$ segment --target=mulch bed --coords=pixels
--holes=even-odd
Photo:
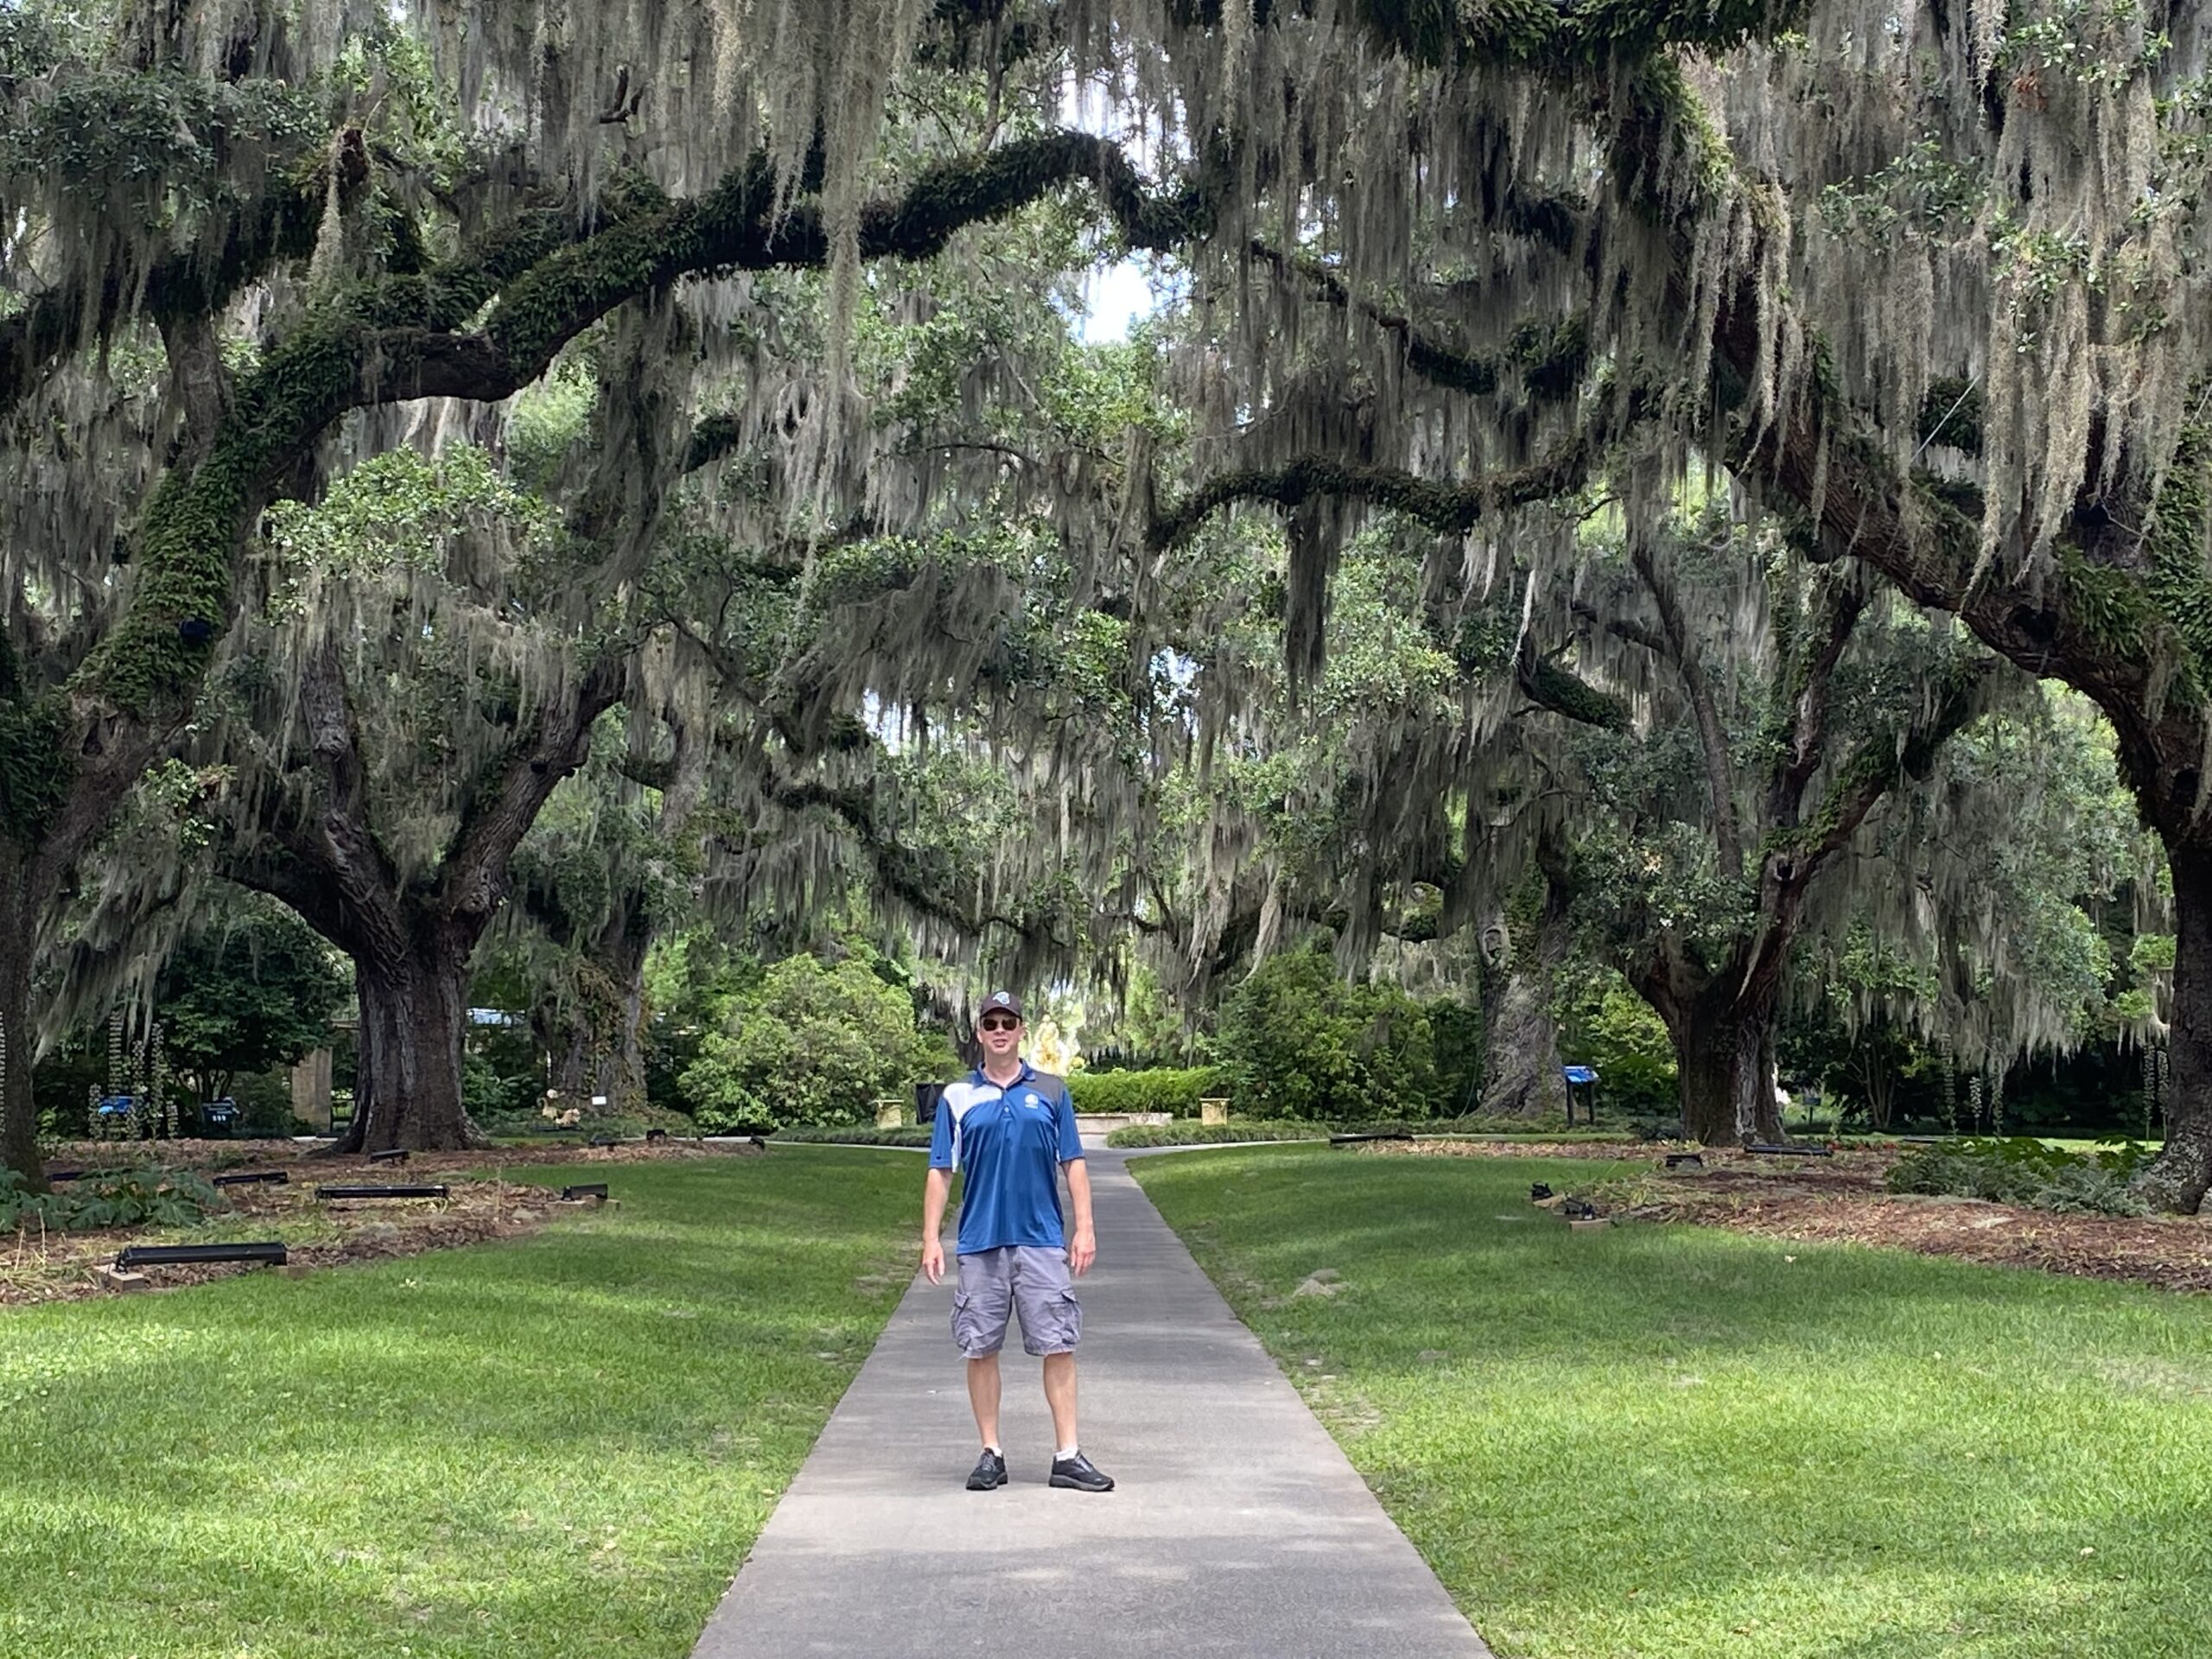
[[[1904,1249],[1927,1255],[2181,1290],[2212,1291],[2212,1215],[2142,1218],[2060,1213],[1972,1199],[1889,1194],[1882,1179],[1899,1153],[1888,1147],[1845,1148],[1827,1159],[1781,1159],[1716,1149],[1701,1152],[1707,1168],[1666,1172],[1652,1145],[1560,1144],[1544,1146],[1435,1141],[1375,1146],[1368,1155],[1577,1158],[1649,1161],[1650,1173],[1595,1182],[1586,1194],[1604,1214],[1615,1220],[1692,1223],[1783,1240],[1840,1242]]]
[[[289,1185],[243,1185],[222,1188],[231,1210],[211,1221],[225,1240],[283,1238],[288,1246],[287,1272],[382,1259],[526,1235],[575,1208],[558,1202],[557,1188],[489,1179],[449,1180],[460,1173],[543,1164],[613,1165],[760,1154],[750,1146],[709,1147],[695,1142],[627,1143],[607,1149],[553,1145],[447,1153],[414,1153],[404,1165],[326,1155],[296,1141],[182,1141],[138,1143],[90,1142],[60,1147],[49,1161],[51,1168],[119,1169],[156,1164],[211,1174],[233,1170],[283,1168]],[[116,1294],[99,1275],[126,1245],[140,1243],[204,1242],[202,1230],[124,1228],[64,1235],[26,1230],[0,1241],[0,1306]],[[318,1184],[431,1184],[444,1179],[450,1186],[445,1199],[318,1202],[313,1192]],[[257,1270],[246,1263],[148,1268],[149,1290],[174,1288]]]

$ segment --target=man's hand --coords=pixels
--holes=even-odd
[[[1072,1274],[1077,1276],[1084,1275],[1094,1262],[1096,1252],[1094,1231],[1087,1226],[1077,1230],[1068,1250],[1068,1260]]]
[[[921,1267],[932,1285],[941,1282],[944,1272],[944,1252],[941,1241],[931,1237],[923,1243],[921,1254]]]

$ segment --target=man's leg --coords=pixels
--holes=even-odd
[[[1074,1351],[1081,1337],[1081,1311],[1064,1251],[1026,1247],[1016,1251],[1015,1304],[1022,1324],[1026,1351],[1042,1359],[1044,1386],[1057,1437],[1050,1485],[1097,1492],[1111,1491],[1115,1483],[1082,1455],[1077,1436],[1077,1384]]]
[[[1011,1252],[1004,1249],[961,1255],[952,1319],[953,1334],[965,1357],[969,1396],[983,1450],[966,1484],[969,1491],[992,1491],[1006,1484],[1006,1469],[998,1435],[1001,1385],[999,1357],[1011,1308]]]
[[[1077,1447],[1077,1389],[1075,1356],[1071,1351],[1048,1354],[1042,1359],[1044,1387],[1054,1427],[1057,1452],[1068,1452]],[[997,1378],[993,1376],[994,1423],[995,1420]],[[971,1392],[974,1386],[971,1367]]]
[[[982,1357],[968,1359],[966,1367],[968,1391],[982,1445],[991,1451],[1001,1451],[999,1437],[999,1415],[1001,1391],[1001,1377],[998,1354],[995,1352]],[[1071,1423],[1072,1420],[1073,1382],[1071,1363],[1069,1387]],[[1055,1406],[1055,1420],[1058,1423],[1058,1409]],[[1046,1361],[1049,1378],[1051,1363]],[[1071,1355],[1058,1357],[1071,1359]]]

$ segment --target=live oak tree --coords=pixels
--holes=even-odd
[[[2206,448],[2196,400],[2206,367],[2197,220],[2207,157],[2203,31],[2190,9],[2164,3],[1873,6],[1852,1],[1684,7],[1588,2],[1563,7],[1181,6],[1122,13],[1117,44],[1170,36],[1171,53],[1141,59],[1134,99],[1205,158],[1222,134],[1241,181],[1194,264],[1235,318],[1219,409],[1271,413],[1215,494],[1448,499],[1469,528],[1580,485],[1623,420],[1644,416],[1662,449],[1722,464],[1790,529],[1807,556],[1866,563],[1916,602],[1955,612],[1993,651],[2083,690],[2113,723],[2128,783],[2167,848],[2177,907],[2172,1135],[2142,1185],[2154,1200],[2194,1209],[2212,1178],[2212,871],[2202,807]],[[1336,372],[1284,372],[1286,338],[1335,351]],[[1315,555],[1297,609],[1316,611],[1326,555]]]
[[[1774,1043],[1796,955],[1809,932],[1848,905],[1854,855],[1891,802],[1928,778],[1946,741],[1986,705],[1999,683],[1986,654],[1955,639],[1948,618],[1935,626],[1853,572],[1805,568],[1715,514],[1598,560],[1577,601],[1586,660],[1606,662],[1646,705],[1620,730],[1590,728],[1570,747],[1584,798],[1571,817],[1573,905],[1584,929],[1660,1014],[1675,1050],[1685,1131],[1710,1145],[1780,1138]],[[1891,886],[1900,906],[1940,913],[1954,926],[1979,915],[1964,858],[1944,866],[1953,878],[1937,891],[1910,843]]]
[[[1186,223],[1185,204],[1151,199],[1119,152],[1085,134],[1050,133],[912,168],[900,188],[871,198],[868,176],[883,77],[914,40],[914,8],[853,30],[800,18],[757,41],[711,17],[681,41],[626,14],[543,46],[447,11],[419,36],[317,10],[293,22],[250,4],[180,10],[129,5],[111,17],[10,10],[6,18],[8,315],[0,331],[0,402],[15,417],[6,651],[0,657],[0,923],[18,941],[48,928],[70,874],[137,778],[190,720],[206,669],[242,606],[244,559],[264,505],[314,485],[324,437],[346,415],[429,397],[497,404],[538,378],[568,343],[620,308],[688,278],[782,267],[830,268],[841,328],[861,261],[934,254],[963,226],[993,219],[1055,190],[1092,184],[1138,240],[1160,241]],[[0,1125],[8,1164],[36,1173],[28,1071],[30,953],[11,948],[0,975],[0,1019],[12,1033]],[[532,798],[575,764],[588,720],[580,702],[569,719],[526,734],[533,762],[491,813],[504,840]],[[470,843],[462,846],[446,912],[477,927],[497,899]],[[336,769],[345,769],[343,696],[329,673],[302,689]],[[811,474],[827,475],[842,426],[830,410],[802,435]],[[696,105],[670,90],[700,49],[715,64],[715,91]],[[657,146],[632,130],[648,73],[668,98]],[[143,387],[118,385],[115,346],[130,347]],[[454,1121],[435,1099],[437,1128],[401,1133],[447,1136]]]
[[[2202,29],[2169,3],[1869,6],[1861,0],[1583,0],[1559,6],[1193,0],[851,0],[776,13],[585,7],[559,32],[487,4],[440,8],[400,27],[311,6],[283,23],[248,6],[129,10],[79,39],[40,14],[8,14],[7,292],[0,398],[16,415],[7,660],[0,665],[0,895],[10,938],[44,925],[75,860],[188,716],[203,671],[238,607],[237,564],[264,502],[314,482],[322,435],[347,411],[428,396],[496,403],[539,376],[567,342],[618,308],[701,274],[804,265],[826,273],[825,397],[789,406],[798,493],[849,509],[875,500],[842,377],[866,262],[938,253],[958,229],[1048,195],[1092,204],[1128,244],[1178,251],[1202,322],[1173,383],[1195,423],[1189,471],[1153,491],[1141,454],[1095,562],[1120,568],[1139,661],[1154,574],[1173,566],[1191,524],[1234,501],[1271,501],[1300,524],[1283,610],[1295,663],[1315,666],[1329,574],[1351,519],[1316,503],[1421,508],[1460,541],[1462,571],[1520,566],[1548,594],[1571,567],[1575,504],[1614,480],[1719,467],[1815,561],[1859,562],[2024,668],[2077,685],[2113,723],[2122,767],[2170,856],[2176,912],[2173,1135],[2145,1190],[2192,1208],[2212,1178],[2212,851],[2202,825],[2206,445],[2195,402],[2205,371],[2196,217],[2206,154]],[[976,143],[880,155],[885,96],[906,71],[969,77],[988,112],[1027,110]],[[1117,143],[1057,128],[1061,80],[1007,71],[1046,60],[1099,84],[1168,185],[1148,189]],[[10,1067],[6,1158],[31,1166],[27,1083]],[[1673,492],[1638,484],[1623,505],[1633,531],[1654,531]],[[22,1027],[29,971],[8,959],[0,1017]]]

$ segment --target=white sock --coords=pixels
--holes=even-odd
[[[993,1454],[1002,1456],[1002,1451],[1000,1446],[995,1442],[986,1442],[983,1450]]]
[[[1078,1447],[1071,1446],[1058,1450],[1056,1453],[1056,1459],[1062,1461],[1071,1459],[1078,1455]]]

